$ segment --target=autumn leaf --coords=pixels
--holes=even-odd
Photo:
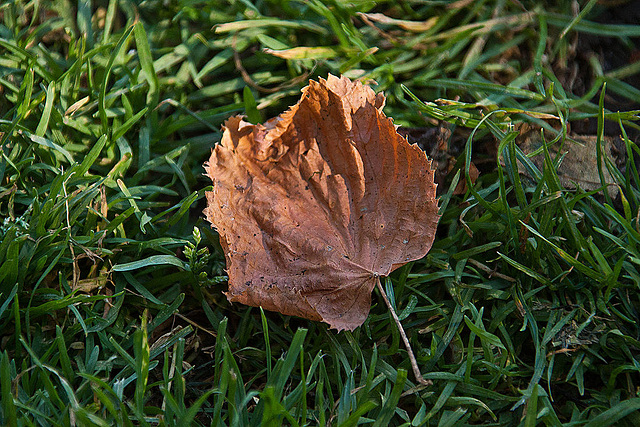
[[[252,125],[238,116],[226,120],[221,144],[216,146],[205,168],[213,183],[213,191],[207,193],[206,217],[217,228],[226,258],[229,277],[228,300],[283,313],[326,322],[333,328],[353,330],[364,322],[370,309],[372,291],[379,277],[387,275],[407,262],[424,257],[432,245],[438,221],[436,191],[431,164],[423,151],[398,134],[392,120],[381,112],[386,98],[358,82],[330,75],[327,80],[313,81],[303,90],[301,100],[287,111],[261,125]]]
[[[599,156],[597,148],[597,137],[593,135],[568,134],[563,144],[548,144],[548,149],[552,158],[562,157],[562,161],[557,167],[557,173],[560,184],[565,188],[573,189],[577,186],[587,191],[599,190],[603,184],[600,179],[598,166]],[[527,155],[538,170],[543,171],[545,167],[544,156],[541,148],[544,141],[539,129],[527,124],[522,124],[519,128],[519,133],[516,142],[522,151]],[[620,167],[626,163],[626,152],[623,141],[618,137],[603,136],[601,140],[602,148],[602,157],[612,164]],[[615,198],[618,193],[616,181],[611,175],[608,168],[603,166],[602,170],[604,182],[610,197]],[[527,170],[519,163],[519,173],[531,178]],[[554,138],[546,133],[544,137],[550,139]]]

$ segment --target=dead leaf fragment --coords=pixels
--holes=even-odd
[[[592,135],[583,135],[571,134],[560,148],[560,144],[549,145],[548,148],[552,159],[560,155],[564,157],[557,171],[559,180],[562,186],[569,189],[573,189],[579,186],[584,190],[591,191],[602,187],[598,170],[597,137]],[[544,170],[544,153],[532,155],[541,151],[543,142],[539,129],[528,126],[522,126],[519,136],[516,141],[524,154],[531,156],[531,161],[540,171]],[[622,141],[616,137],[603,136],[602,141],[603,153],[613,165],[620,167],[626,163],[626,155]],[[608,186],[607,190],[611,197],[616,197],[618,192],[616,182],[603,162],[603,174],[605,182]],[[528,176],[523,166],[519,164],[519,170],[523,175]],[[553,136],[548,136],[549,141]]]
[[[394,25],[411,32],[422,32],[427,31],[433,27],[437,23],[438,19],[437,17],[433,17],[425,21],[414,21],[397,19],[389,17],[381,13],[363,13],[359,12],[358,15],[363,16],[370,20],[383,24]]]
[[[322,59],[334,57],[338,54],[335,49],[328,47],[297,47],[283,50],[275,50],[267,48],[263,48],[263,52],[284,59]]]
[[[405,263],[424,257],[433,243],[438,219],[434,174],[425,153],[398,134],[392,120],[382,113],[385,97],[359,82],[330,75],[327,80],[313,81],[302,92],[301,100],[287,111],[261,125],[251,125],[238,116],[227,119],[221,144],[217,145],[205,167],[214,184],[213,191],[207,193],[206,217],[217,228],[226,258],[229,277],[228,300],[328,323],[332,328],[353,330],[364,322],[370,309],[372,290],[379,276],[384,276]]]

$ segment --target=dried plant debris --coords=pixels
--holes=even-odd
[[[573,189],[577,186],[588,192],[602,187],[598,170],[597,137],[590,135],[570,135],[563,144],[559,142],[547,145],[552,160],[562,155],[562,160],[558,167],[557,173],[562,186],[569,189]],[[524,154],[529,155],[532,162],[540,172],[544,170],[544,154],[542,150],[543,140],[539,129],[535,129],[528,125],[523,125],[520,130],[520,135],[517,142]],[[623,143],[619,137],[603,136],[602,141],[602,150],[610,165],[619,169],[623,169],[626,162],[626,155]],[[603,161],[602,166],[603,174],[610,196],[615,197],[618,192],[617,186],[607,167]],[[518,168],[522,174],[531,177],[520,163]],[[554,138],[545,132],[545,139],[550,140]]]
[[[391,119],[381,112],[386,98],[361,83],[330,75],[326,80],[312,81],[303,91],[300,101],[285,112],[261,125],[253,125],[238,117],[227,119],[221,144],[216,147],[205,167],[214,184],[213,190],[207,194],[208,204],[205,214],[218,230],[226,258],[229,277],[228,300],[328,323],[332,328],[353,330],[364,322],[370,309],[371,293],[379,278],[408,262],[425,256],[433,242],[438,221],[436,191],[431,163],[423,151],[399,135]]]

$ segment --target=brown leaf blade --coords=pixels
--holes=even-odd
[[[226,257],[229,276],[228,300],[315,320],[322,320],[337,329],[354,329],[363,323],[368,314],[376,277],[387,275],[396,268],[427,253],[433,242],[438,219],[433,172],[425,153],[398,134],[392,121],[383,114],[384,97],[358,82],[329,75],[328,80],[312,81],[303,91],[301,100],[286,112],[262,125],[252,125],[235,116],[226,121],[222,142],[215,149],[206,167],[215,189],[207,194],[206,216],[217,228]]]

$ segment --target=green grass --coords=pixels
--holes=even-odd
[[[640,223],[640,176],[633,160],[640,152],[636,142],[640,89],[628,83],[640,70],[628,61],[609,70],[594,53],[579,67],[587,79],[583,88],[572,86],[567,67],[576,62],[575,37],[608,34],[629,51],[640,27],[596,23],[604,7],[590,0],[576,16],[569,2],[521,2],[482,0],[454,9],[441,2],[269,2],[82,0],[77,2],[12,0],[0,7],[0,425],[434,425],[638,425],[640,421]],[[227,303],[223,255],[213,228],[203,220],[204,192],[211,188],[202,169],[228,115],[244,113],[254,122],[275,116],[296,101],[306,77],[326,77],[329,72],[372,81],[388,95],[385,111],[399,125],[418,127],[446,122],[455,135],[448,144],[459,149],[442,191],[442,220],[432,252],[394,273],[387,291],[409,336],[423,374],[434,386],[417,388],[399,334],[379,294],[374,295],[371,313],[362,328],[338,334],[321,324]],[[595,124],[601,183],[608,168],[621,194],[563,188],[555,169],[561,161],[547,147],[566,140],[568,127],[587,119]],[[524,122],[545,130],[544,168],[540,171],[516,144],[519,126]],[[628,163],[620,170],[602,155],[602,137],[607,132],[621,135]],[[359,13],[378,12],[398,18],[431,23],[417,32],[363,18]],[[317,46],[288,61],[262,51]],[[472,162],[483,172],[474,184],[468,176]],[[466,181],[467,194],[452,194],[457,180]]]

